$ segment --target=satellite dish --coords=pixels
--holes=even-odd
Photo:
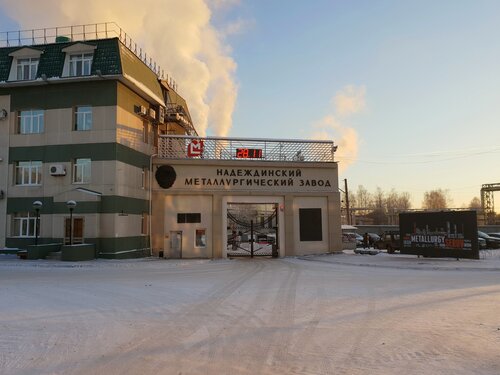
[[[4,120],[6,119],[8,114],[6,110],[5,109],[1,109],[0,112],[0,120]]]

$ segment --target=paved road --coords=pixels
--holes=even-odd
[[[71,267],[43,261],[28,263],[0,262],[0,374],[417,374],[500,374],[500,277],[498,273],[473,270],[419,270],[408,268],[363,267],[299,259],[242,259],[229,261],[166,262],[162,261],[84,263]]]

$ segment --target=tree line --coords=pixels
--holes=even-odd
[[[376,188],[375,192],[369,192],[363,185],[359,185],[357,189],[349,194],[349,204],[351,212],[357,217],[362,216],[373,219],[374,224],[391,224],[391,215],[397,215],[399,212],[412,209],[411,196],[409,192],[399,192],[393,189],[387,192],[378,187]],[[440,189],[436,189],[425,192],[421,207],[422,209],[433,210],[447,209],[452,207],[453,203],[448,190]],[[481,209],[481,202],[479,198],[474,197],[467,208],[476,209]]]

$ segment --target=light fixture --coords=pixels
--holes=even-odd
[[[39,229],[40,225],[39,224],[39,220],[40,218],[39,213],[43,205],[43,204],[41,201],[37,200],[32,203],[32,207],[34,208],[36,216],[35,221],[35,247],[38,243]]]
[[[72,214],[74,209],[77,205],[76,201],[72,200],[70,200],[66,202],[66,206],[67,206],[70,212],[70,222],[69,226],[70,236],[70,245],[73,245],[73,223]]]

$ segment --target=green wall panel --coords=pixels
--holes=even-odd
[[[9,163],[12,164],[18,161],[35,160],[39,160],[45,163],[70,162],[76,158],[90,158],[94,161],[110,161],[115,160],[140,168],[149,167],[149,156],[126,146],[116,143],[93,143],[89,144],[52,145],[40,146],[14,147],[9,148]]]
[[[79,201],[73,212],[76,214],[112,213],[120,213],[141,215],[144,212],[148,212],[149,207],[148,200],[119,196],[102,196],[100,201]],[[35,200],[42,200],[43,206],[40,212],[41,215],[54,214],[65,214],[69,212],[65,202],[54,202],[52,197],[27,197],[19,198],[11,197],[7,199],[7,214],[12,214],[18,212],[34,212],[32,205]]]
[[[70,108],[74,106],[84,104],[94,106],[113,106],[117,105],[117,81],[111,80],[104,80],[100,81],[80,82],[57,83],[38,86],[11,87],[10,88],[0,89],[0,95],[11,95],[11,111],[16,111],[34,108],[47,110],[48,109]]]

